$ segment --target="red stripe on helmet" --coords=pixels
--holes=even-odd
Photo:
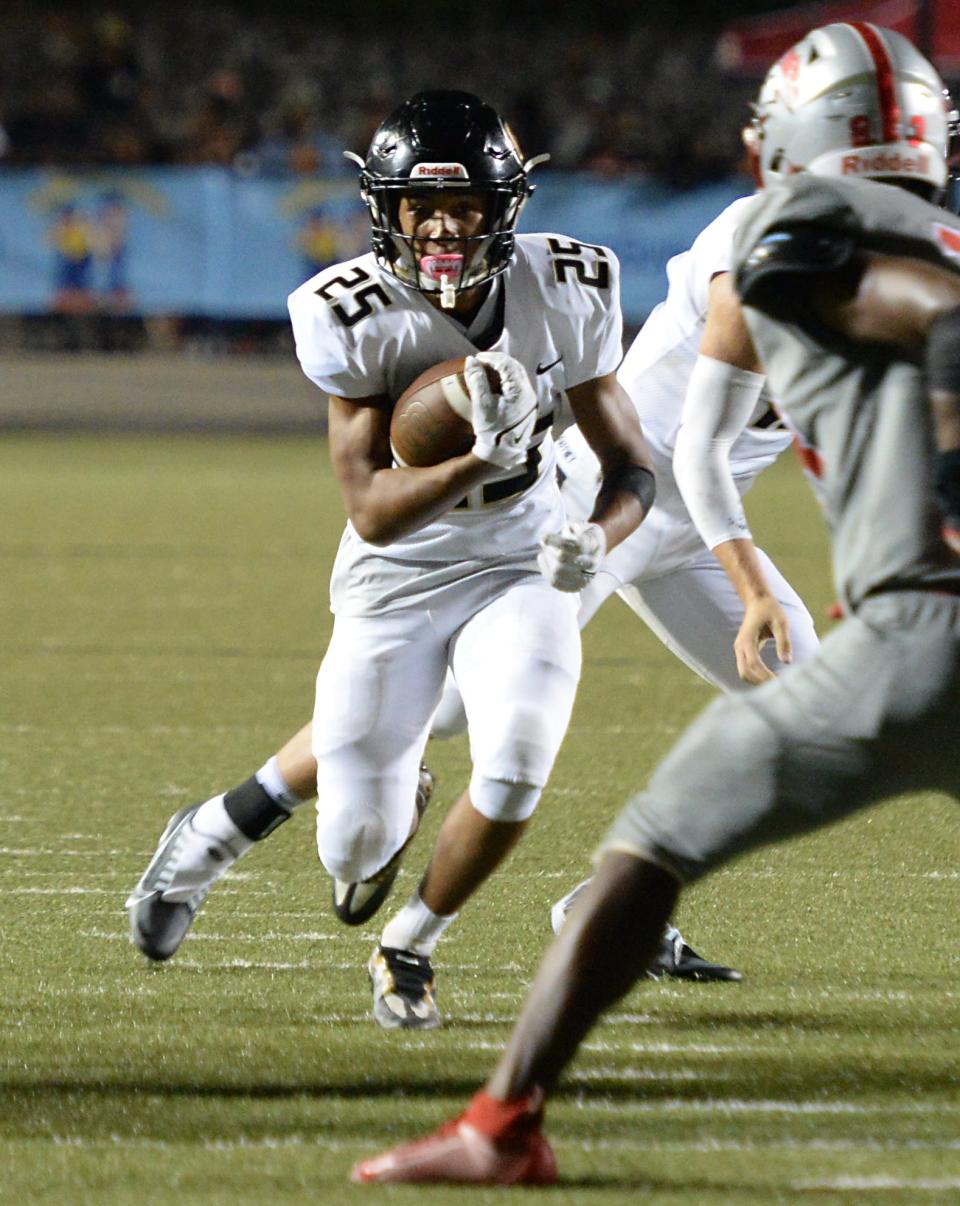
[[[897,99],[895,75],[891,59],[882,39],[874,26],[863,22],[849,22],[850,26],[861,36],[865,43],[875,66],[876,72],[884,143],[892,143],[900,140],[901,112]]]

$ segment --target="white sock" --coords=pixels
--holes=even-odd
[[[419,892],[415,890],[406,904],[387,924],[381,936],[381,946],[409,951],[422,956],[430,956],[447,926],[454,921],[457,915],[441,916],[434,913],[421,900]]]
[[[272,756],[256,773],[255,778],[273,801],[288,809],[292,810],[304,802],[302,798],[291,790],[280,770],[276,756]]]
[[[194,830],[206,837],[215,839],[227,845],[238,857],[247,851],[254,842],[238,829],[224,807],[224,797],[222,794],[212,798],[204,803],[193,816],[192,823]]]
[[[219,795],[205,802],[182,829],[177,841],[175,858],[168,869],[169,874],[162,890],[162,900],[172,903],[189,901],[200,889],[207,889],[253,844],[237,828],[224,809],[223,796]]]

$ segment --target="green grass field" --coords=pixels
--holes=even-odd
[[[548,905],[585,872],[594,838],[710,694],[614,599],[586,634],[585,674],[571,730],[533,830],[497,879],[466,910],[438,953],[438,995],[446,1026],[424,1038],[380,1032],[369,1018],[365,962],[378,930],[343,931],[329,913],[327,883],[315,857],[309,808],[250,856],[211,896],[190,940],[170,964],[151,968],[127,942],[123,903],[173,809],[245,777],[310,713],[313,677],[330,627],[325,586],[342,519],[323,444],[282,440],[13,437],[0,446],[0,609],[4,675],[0,703],[2,945],[0,949],[0,1200],[21,1203],[447,1203],[499,1201],[505,1192],[350,1187],[345,1179],[353,1160],[433,1124],[457,1109],[491,1066],[546,942]],[[960,966],[956,925],[960,871],[956,806],[942,797],[898,801],[817,836],[745,859],[688,894],[679,921],[699,949],[744,968],[743,985],[639,987],[591,1037],[548,1113],[564,1183],[526,1196],[552,1203],[956,1202],[960,1196]],[[792,464],[781,465],[759,483],[750,506],[756,533],[819,613],[831,597],[821,523]],[[439,797],[398,884],[404,895],[422,867],[444,808],[467,780],[463,740],[432,750]]]

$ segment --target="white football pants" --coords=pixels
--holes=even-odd
[[[674,655],[702,678],[725,692],[738,691],[749,686],[738,675],[733,647],[743,616],[743,604],[721,565],[703,543],[691,520],[666,512],[655,504],[643,524],[609,554],[600,573],[580,596],[579,624],[582,629],[610,596],[617,593]],[[791,632],[795,665],[812,657],[819,645],[812,618],[803,601],[766,554],[758,549],[759,560],[772,592],[785,611]],[[444,739],[463,731],[467,722],[454,680],[449,678],[431,727],[432,736]],[[570,518],[583,518],[591,512],[596,491],[595,477],[569,476],[561,491]],[[762,658],[774,673],[782,669],[772,640],[763,647]]]
[[[580,671],[580,646],[575,597],[555,591],[537,574],[512,571],[486,573],[438,592],[427,604],[364,617],[338,616],[317,680],[312,746],[318,762],[317,844],[320,857],[329,874],[348,883],[369,878],[389,860],[410,833],[420,758],[449,667],[457,679],[468,719],[474,781],[480,778],[541,788],[545,785],[569,721]]]

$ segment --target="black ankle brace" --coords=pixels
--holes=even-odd
[[[224,808],[228,815],[243,835],[253,841],[259,841],[266,837],[291,816],[291,811],[273,799],[255,777],[251,776],[248,780],[229,790],[224,797]]]

